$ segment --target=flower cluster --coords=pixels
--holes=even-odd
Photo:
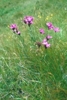
[[[12,29],[14,33],[18,34],[19,36],[20,34],[20,30],[19,32],[16,24],[11,24],[10,27],[10,29]]]
[[[49,23],[46,23],[47,27],[48,27],[48,29],[52,30],[54,26],[53,26],[51,22],[47,22]]]
[[[52,45],[48,43],[48,39],[49,40],[53,37],[49,35],[47,35],[46,38],[43,39],[42,44],[46,47],[44,48],[48,48]]]
[[[48,39],[49,40],[53,37],[49,35],[47,35],[46,38],[43,39],[42,42],[36,42],[36,43],[38,46],[39,48],[42,44],[45,48],[49,48],[51,45],[52,44],[48,43]]]
[[[48,39],[49,40],[53,37],[49,35],[47,35],[46,38],[44,38],[42,42],[36,42],[36,43],[38,46],[39,47],[42,45],[44,45],[45,48],[49,48],[51,45],[52,44],[48,43]],[[52,23],[50,22],[46,23],[46,24],[49,30],[54,30],[54,32],[59,32],[61,30],[57,27],[54,27]],[[44,34],[45,33],[43,28],[40,28],[39,32],[42,34]]]
[[[39,48],[42,44],[45,48],[48,48],[52,45],[47,41],[49,40],[53,37],[51,35],[47,35],[42,41],[43,42],[36,42],[36,46],[37,44]],[[33,22],[34,18],[31,16],[25,16],[23,20],[23,22],[29,26],[32,24],[33,24]],[[49,30],[54,30],[54,32],[59,32],[61,30],[57,27],[53,27],[55,26],[50,22],[47,22],[46,25],[47,26]],[[10,27],[10,29],[12,29],[14,33],[18,34],[19,36],[20,34],[20,30],[19,32],[16,24],[11,24]],[[45,32],[43,28],[40,28],[39,30],[40,34],[44,34]]]
[[[61,30],[59,28],[54,26],[51,22],[50,22],[46,23],[46,24],[49,30],[54,30],[54,32],[59,32]]]
[[[27,25],[29,26],[34,23],[33,22],[34,18],[31,16],[25,16],[23,21],[24,21],[25,24],[29,24]]]

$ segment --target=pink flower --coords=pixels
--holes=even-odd
[[[15,24],[11,24],[10,27],[10,29],[15,30],[13,29],[17,29],[17,25]]]
[[[50,45],[47,40],[46,38],[42,41],[42,45],[43,44],[45,48],[49,48],[50,46]]]
[[[43,44],[45,48],[49,48],[50,46],[50,45],[47,41],[43,41],[42,44]]]
[[[18,31],[17,34],[20,35],[20,31]]]
[[[45,48],[49,48],[51,46],[48,42],[45,46]]]
[[[44,45],[49,44],[47,43],[49,42],[45,41],[41,43]]]
[[[12,29],[14,33],[18,34],[19,36],[20,34],[20,30],[19,32],[16,24],[11,24],[10,27],[10,29]]]
[[[39,30],[41,34],[44,34],[44,32],[45,34],[44,29],[40,28],[42,29]]]
[[[46,45],[48,43],[46,37],[42,42],[43,45]]]
[[[32,25],[33,23],[34,18],[31,16],[27,16],[23,18],[25,19],[23,20],[26,25],[27,23],[30,27],[31,23]]]
[[[47,27],[48,27],[48,29],[52,30],[54,26],[53,26],[51,22],[47,22],[49,23],[46,23]]]
[[[55,27],[52,29],[56,32],[59,32],[61,30],[57,27]]]
[[[48,35],[46,37],[47,41],[48,40],[52,38],[52,36]]]

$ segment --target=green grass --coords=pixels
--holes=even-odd
[[[67,100],[67,32],[66,34],[67,30],[67,0],[21,0],[10,0],[12,1],[6,0],[1,0],[0,3],[0,100]],[[51,47],[47,49],[46,50],[43,46],[39,48],[35,45],[37,41],[40,41],[41,42],[47,34],[53,35],[51,36],[53,37],[49,42],[51,43]],[[31,29],[25,24],[24,24],[22,20],[27,15],[29,15],[34,17],[34,24],[31,25]],[[61,31],[57,33],[53,32],[52,30],[48,30],[46,26],[46,22],[52,22],[55,26],[59,27]],[[21,34],[20,36],[13,33],[11,29],[9,27],[12,23],[16,23],[18,27],[18,28],[21,32]],[[44,28],[46,33],[44,34],[43,35],[39,33],[39,29],[42,28]]]

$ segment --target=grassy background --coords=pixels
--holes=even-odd
[[[66,19],[67,13],[67,0],[21,0],[10,0],[12,1],[6,0],[1,0],[0,3],[0,100],[67,100],[67,32],[67,17]],[[45,49],[44,47],[38,48],[35,44],[36,41],[42,41],[47,34],[49,34],[53,36],[54,37],[50,40],[51,46],[49,49]],[[29,15],[34,17],[34,23],[35,24],[31,25],[31,31],[30,28],[22,22],[23,19],[25,15]],[[46,22],[52,22],[54,25],[59,27],[61,32],[55,33],[53,31],[49,31],[46,26]],[[15,34],[11,31],[9,27],[11,23],[15,23],[18,25],[18,29],[21,31],[21,35],[19,36]],[[39,31],[40,28],[44,28],[46,33],[43,35],[40,34]]]

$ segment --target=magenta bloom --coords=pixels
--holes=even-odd
[[[52,29],[56,32],[59,32],[61,30],[57,27],[55,27]]]
[[[46,23],[47,27],[48,27],[48,29],[52,30],[54,26],[53,26],[51,22],[47,22],[49,23]]]
[[[50,45],[47,40],[46,38],[42,41],[42,45],[43,44],[45,48],[49,48],[50,46]]]
[[[42,44],[45,45],[49,43],[47,41],[43,41]]]
[[[16,34],[20,35],[20,31],[19,30]]]
[[[48,35],[46,37],[47,41],[48,40],[52,38],[52,36]]]
[[[49,48],[50,46],[50,45],[46,40],[44,41],[43,39],[42,44],[43,44],[45,48]]]
[[[48,43],[46,38],[44,38],[42,42],[43,46],[44,45]]]
[[[45,34],[44,29],[40,28],[42,29],[39,30],[41,34],[44,34],[44,32]]]
[[[15,24],[11,24],[10,27],[10,29],[15,30],[13,29],[17,29],[17,25]]]
[[[16,24],[11,24],[10,27],[10,29],[12,29],[14,33],[18,34],[19,36],[20,34],[20,30],[19,32]]]
[[[32,25],[33,23],[34,18],[31,16],[27,16],[23,18],[25,19],[23,20],[26,25],[27,23],[30,27],[31,23]]]
[[[51,46],[48,42],[45,46],[45,48],[49,48]]]

